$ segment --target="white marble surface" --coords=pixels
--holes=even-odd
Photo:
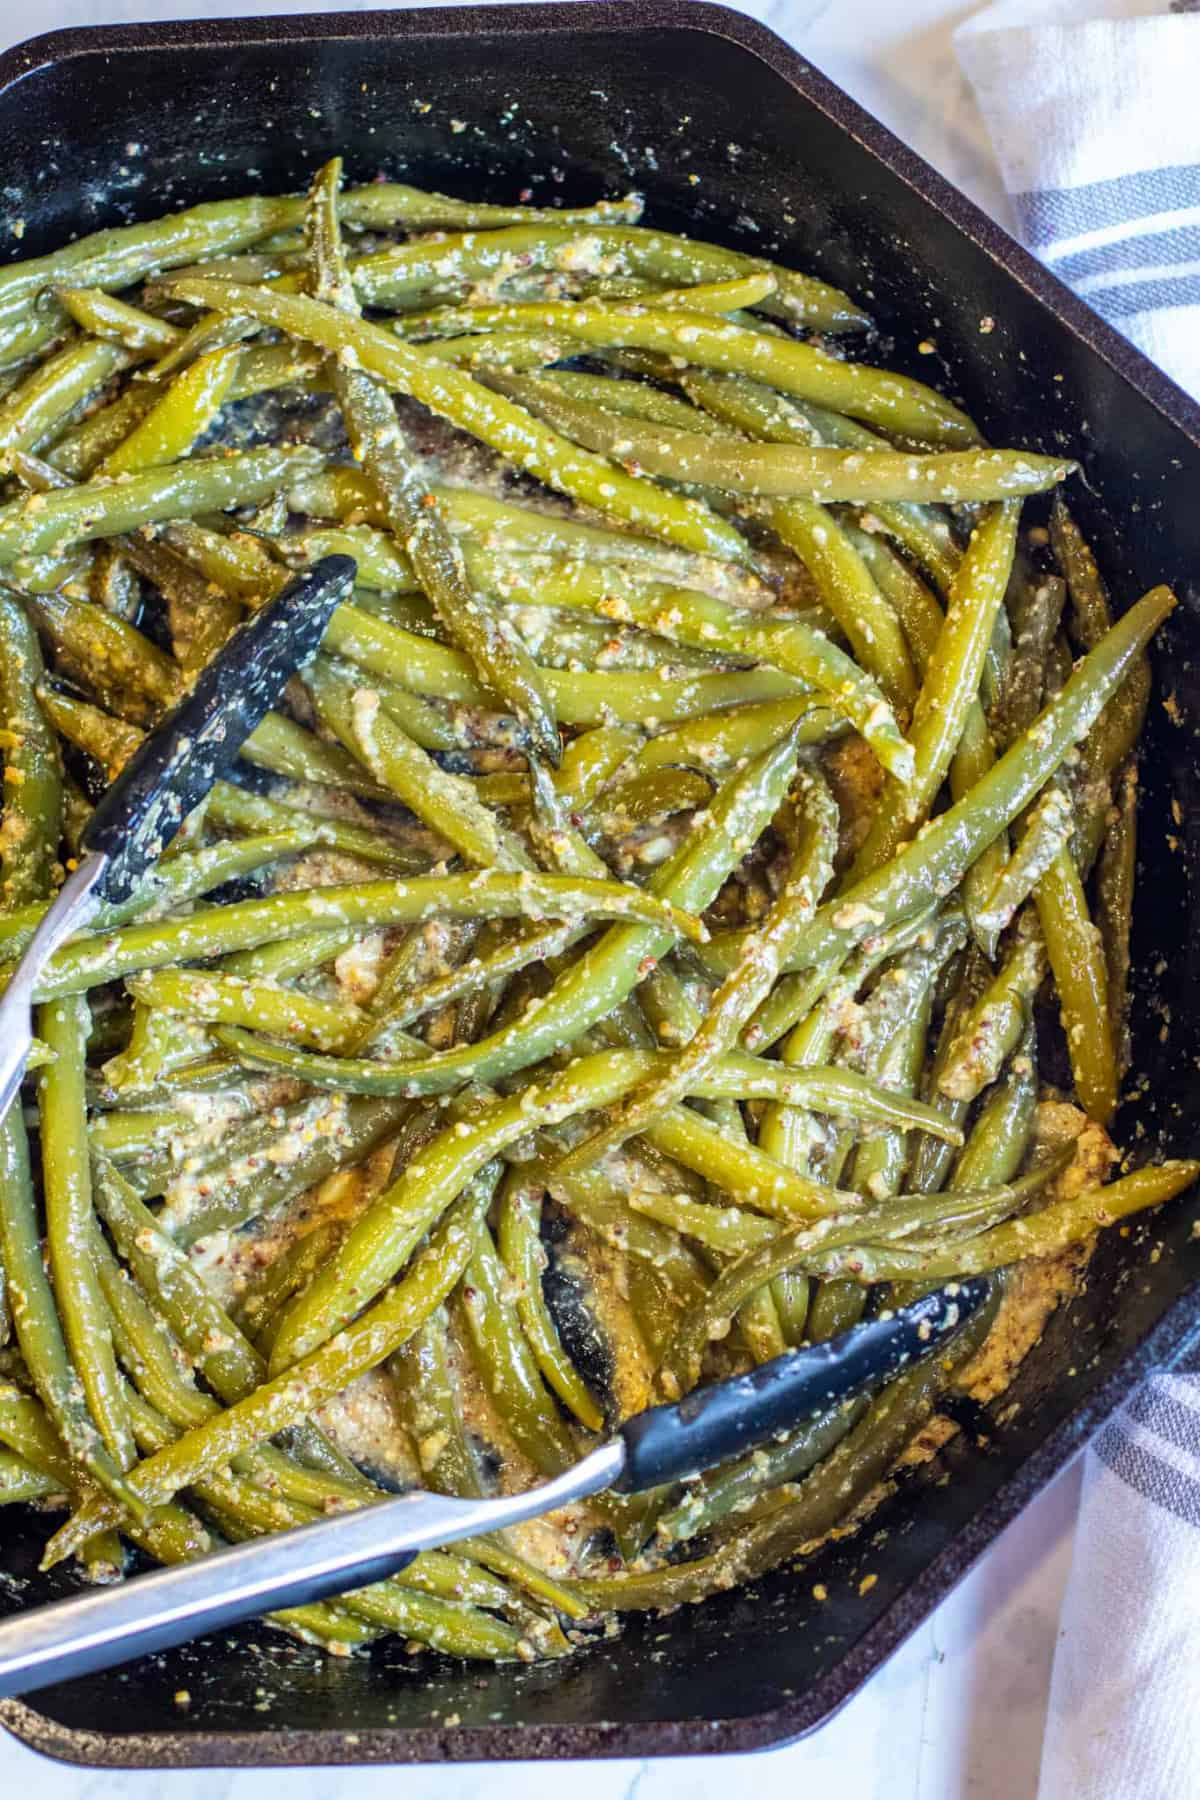
[[[845,1800],[1034,1800],[1051,1661],[1076,1509],[1079,1472],[1069,1469],[1009,1531],[929,1621],[833,1722],[802,1744],[749,1759],[526,1765],[359,1771],[135,1774],[67,1769],[40,1760],[0,1732],[0,1797],[36,1791],[39,1800],[287,1800],[315,1787],[322,1800],[382,1800],[400,1785],[409,1800],[549,1800],[567,1790],[578,1800],[716,1800],[750,1779],[771,1799],[820,1790]],[[983,206],[1006,220],[1006,205],[980,121],[953,56],[950,33],[976,6],[944,0],[747,0],[742,9],[764,19]],[[319,0],[44,0],[27,7],[0,0],[0,48],[39,30],[100,21],[273,14],[324,9]],[[336,0],[327,10],[373,10],[369,0]]]

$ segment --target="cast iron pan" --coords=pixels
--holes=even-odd
[[[1160,690],[1173,696],[1171,717],[1156,701],[1149,726],[1135,988],[1137,1096],[1121,1122],[1126,1141],[1194,1155],[1200,1142],[1196,1071],[1200,937],[1193,838],[1200,828],[1195,749],[1200,693],[1191,658],[1200,648],[1200,411],[1003,234],[767,30],[718,6],[630,2],[174,24],[53,34],[0,58],[0,154],[7,216],[26,220],[20,254],[38,254],[76,233],[256,185],[271,191],[302,187],[317,162],[342,150],[353,180],[386,174],[468,195],[572,203],[643,186],[656,222],[807,265],[867,301],[889,340],[879,350],[893,365],[946,382],[995,438],[1083,454],[1087,478],[1072,497],[1122,603],[1162,579],[1185,599],[1158,656]],[[289,1764],[746,1751],[808,1732],[852,1694],[1148,1369],[1187,1354],[1200,1261],[1191,1197],[1128,1236],[1105,1239],[1081,1297],[1053,1319],[1010,1392],[986,1420],[987,1448],[964,1431],[935,1471],[910,1481],[858,1538],[828,1549],[813,1564],[665,1618],[630,1622],[620,1638],[562,1664],[526,1669],[461,1667],[393,1644],[362,1660],[334,1662],[262,1630],[240,1632],[0,1709],[0,1717],[29,1744],[90,1765]],[[0,1609],[28,1603],[58,1590],[35,1572],[43,1525],[4,1517]]]

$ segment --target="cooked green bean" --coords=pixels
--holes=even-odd
[[[18,556],[61,550],[71,544],[128,531],[161,521],[181,519],[265,499],[316,469],[320,459],[305,447],[281,449],[274,447],[188,460],[175,468],[148,470],[119,483],[85,484],[50,494],[37,494],[0,506],[0,563],[10,563]]]
[[[385,1360],[449,1294],[469,1263],[489,1195],[469,1189],[442,1221],[413,1262],[408,1273],[351,1324],[282,1375],[262,1384],[212,1419],[140,1464],[132,1477],[133,1493],[143,1501],[166,1497],[305,1416],[342,1389],[359,1374]],[[58,1560],[109,1522],[114,1506],[93,1501],[83,1506],[52,1543],[47,1555]]]
[[[51,888],[63,827],[63,793],[59,753],[51,723],[38,696],[43,666],[37,638],[17,600],[0,591],[0,710],[3,716],[4,774],[3,818],[0,824],[0,890],[6,912],[46,895]]]
[[[453,640],[467,652],[482,682],[510,707],[528,732],[536,752],[556,763],[561,752],[558,729],[549,700],[533,659],[484,595],[471,586],[460,547],[447,528],[436,499],[425,482],[410,449],[390,395],[372,375],[335,357],[332,364],[332,379],[354,454],[379,490],[391,529],[403,544],[415,574]],[[306,218],[315,296],[356,319],[360,312],[343,253],[337,213],[337,195],[341,180],[341,158],[334,158],[315,177]]]
[[[139,351],[163,351],[176,344],[183,335],[179,327],[100,289],[64,286],[56,289],[55,298],[71,318],[87,333],[93,336],[110,339],[130,350]]]
[[[353,350],[365,371],[413,397],[515,461],[520,468],[574,498],[688,550],[746,562],[751,554],[741,535],[698,502],[672,495],[600,458],[589,455],[539,423],[528,412],[486,389],[460,370],[447,366],[369,322],[346,317],[304,296],[202,281],[176,283],[178,297],[228,312],[246,313],[332,351]],[[0,553],[3,548],[4,513],[0,508]]]
[[[1069,848],[1060,849],[1037,885],[1035,898],[1047,955],[1059,997],[1063,1027],[1069,1051],[1076,1092],[1086,1112],[1101,1123],[1107,1123],[1116,1109],[1118,1080],[1107,990],[1107,968],[1099,933],[1092,922],[1076,863]]]
[[[1046,491],[1065,479],[1076,466],[1068,461],[1023,452],[971,449],[918,453],[880,449],[871,452],[729,441],[671,426],[632,420],[571,399],[537,375],[507,376],[497,372],[489,379],[588,451],[613,458],[617,463],[663,479],[755,497],[866,504],[902,501],[945,503],[997,500]],[[699,314],[676,332],[677,353],[693,354],[692,331],[718,354],[724,349],[721,327],[711,337]],[[863,365],[830,362],[830,369],[864,376],[870,373]],[[948,443],[970,441],[947,423],[943,429]],[[743,333],[749,344],[776,347],[776,341]],[[830,377],[828,369],[816,368],[812,380]],[[809,348],[786,342],[788,352]],[[752,351],[738,360],[754,364]]]
[[[129,1469],[136,1456],[120,1391],[114,1354],[90,1249],[93,1216],[85,1092],[85,1057],[90,1018],[86,998],[74,995],[48,1004],[39,1011],[39,1030],[55,1056],[39,1082],[43,1182],[49,1266],[67,1348],[77,1369],[89,1412],[110,1455],[120,1468]]]
[[[560,223],[532,224],[446,238],[435,244],[409,243],[358,259],[351,268],[356,290],[363,303],[410,309],[441,297],[453,297],[483,278],[526,267],[585,273],[598,260],[606,270],[632,276],[644,276],[681,288],[768,275],[771,286],[761,297],[764,310],[826,332],[862,329],[869,321],[847,296],[818,281],[761,259],[631,224],[605,225],[584,232]]]
[[[205,433],[229,395],[240,357],[239,349],[225,349],[201,358],[184,371],[124,440],[103,459],[98,472],[101,476],[117,477],[172,463],[189,454],[196,441]]]
[[[500,832],[494,816],[475,797],[467,780],[447,773],[391,719],[370,687],[358,687],[341,665],[324,660],[310,668],[305,678],[321,719],[374,776],[470,862],[485,867],[509,862],[503,851]]]
[[[511,569],[502,589],[507,599],[591,610],[617,623],[631,623],[696,648],[720,649],[774,666],[819,691],[828,707],[847,716],[872,746],[883,765],[904,781],[910,773],[912,754],[878,685],[821,633],[800,620],[766,619],[698,592],[655,583],[642,588],[629,585],[617,596],[603,572],[580,566],[553,576]]]
[[[118,346],[95,339],[81,339],[69,344],[43,363],[0,400],[0,445],[6,448],[35,451],[65,423],[78,404],[113,375],[127,367],[134,358]]]
[[[528,1342],[544,1379],[585,1428],[598,1432],[603,1426],[603,1414],[565,1350],[543,1295],[541,1276],[546,1261],[539,1234],[541,1211],[540,1196],[528,1189],[518,1168],[507,1174],[501,1197],[499,1223],[499,1247],[504,1266],[517,1291],[517,1310]]]
[[[656,310],[652,304],[584,302],[571,304],[510,303],[473,307],[453,312],[446,329],[490,329],[497,326],[541,330],[598,348],[633,348],[679,357],[699,366],[754,377],[772,387],[919,438],[953,444],[977,443],[979,436],[965,415],[921,383],[864,365],[847,363],[814,348],[782,336],[768,335],[687,311]]]
[[[102,1441],[69,1352],[49,1276],[43,1262],[25,1128],[17,1108],[12,1108],[0,1127],[0,1243],[13,1324],[20,1349],[42,1401],[69,1455],[113,1498],[113,1505],[122,1510],[129,1506],[138,1518],[146,1512]],[[88,1530],[78,1542],[84,1543],[93,1534]]]
[[[576,1459],[572,1442],[541,1379],[538,1364],[515,1310],[506,1301],[506,1274],[486,1222],[480,1228],[472,1257],[465,1268],[457,1300],[477,1371],[520,1451],[546,1476],[558,1475]]]
[[[879,809],[855,865],[855,875],[867,875],[891,859],[900,844],[924,821],[961,742],[969,710],[977,694],[993,626],[1007,586],[1015,549],[1019,508],[1011,502],[994,508],[974,531],[955,576],[948,603],[945,622],[927,666],[910,727],[915,770],[902,795],[894,795],[892,806]]]
[[[975,921],[985,936],[985,945],[993,949],[999,936],[1051,866],[1070,838],[1073,822],[1073,814],[1069,798],[1060,787],[1052,784],[1030,810],[1024,832],[1013,854],[1000,868],[985,895]]]

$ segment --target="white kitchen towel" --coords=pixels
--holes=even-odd
[[[1154,1375],[1089,1447],[1072,1560],[1054,1660],[1038,1800],[1195,1800],[1200,1793],[1200,1376]]]
[[[1188,390],[1200,398],[1200,0],[1000,0],[972,16],[955,34],[956,51],[979,100],[1022,237],[1047,265]],[[1200,1372],[1153,1376],[1089,1448],[1072,1562],[1055,1656],[1038,1800],[1200,1800]]]
[[[955,34],[956,53],[978,97],[1023,239],[1048,266],[1189,391],[1200,397],[1200,0],[1000,0],[972,16]]]

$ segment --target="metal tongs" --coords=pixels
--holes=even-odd
[[[219,1551],[196,1562],[139,1575],[123,1583],[19,1614],[0,1624],[0,1698],[20,1694],[172,1646],[274,1609],[299,1605],[380,1580],[405,1568],[419,1551],[520,1522],[610,1487],[629,1493],[684,1479],[870,1390],[942,1343],[987,1297],[986,1281],[948,1286],[824,1343],[793,1351],[749,1373],[638,1414],[561,1477],[521,1494],[497,1499],[463,1500],[417,1491]],[[357,570],[352,559],[334,556],[297,578],[238,630],[160,727],[146,739],[96,808],[84,832],[82,858],[45,914],[0,999],[0,1119],[18,1093],[31,1042],[31,1006],[39,979],[54,950],[107,906],[127,901],[187,816],[232,762],[291,674],[316,652],[333,608],[351,587]]]
[[[191,811],[235,760],[245,742],[273,704],[288,678],[315,654],[335,606],[351,591],[358,567],[352,557],[329,556],[292,581],[236,631],[198,677],[188,694],[141,744],[95,808],[83,832],[80,859],[41,920],[0,998],[0,1119],[7,1111],[19,1089],[31,1043],[31,1008],[39,978],[55,949],[96,917],[102,907],[128,901]]]
[[[820,1344],[790,1352],[741,1376],[696,1391],[677,1404],[655,1407],[628,1418],[611,1438],[558,1478],[515,1496],[468,1501],[417,1490],[285,1532],[223,1549],[192,1563],[139,1575],[121,1584],[21,1613],[0,1625],[0,1698],[16,1695],[165,1649],[275,1609],[302,1605],[387,1578],[404,1569],[419,1552],[526,1520],[609,1488],[630,1494],[687,1478],[876,1387],[941,1346],[985,1301],[989,1283],[978,1278],[946,1287]]]

